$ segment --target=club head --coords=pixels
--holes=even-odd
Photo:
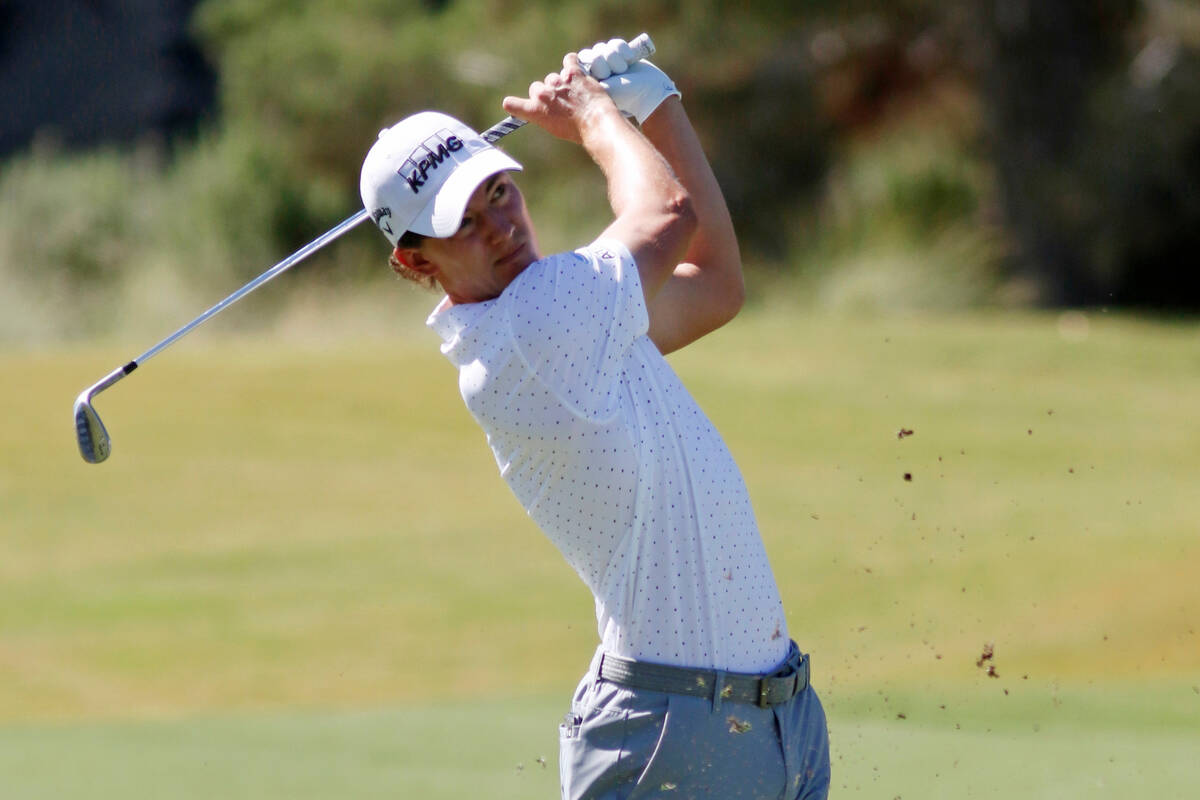
[[[107,459],[111,451],[111,442],[107,431],[91,404],[94,396],[116,383],[137,368],[139,362],[135,360],[115,369],[99,381],[79,394],[74,405],[74,419],[79,449],[84,460],[90,463],[99,463]]]
[[[74,419],[80,453],[84,460],[90,463],[99,463],[105,460],[111,453],[111,441],[106,429],[91,404],[90,391],[85,391],[76,400],[74,406]]]

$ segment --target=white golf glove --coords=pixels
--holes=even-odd
[[[581,63],[587,66],[592,77],[598,79],[622,113],[635,119],[640,126],[669,96],[682,97],[671,79],[659,68],[648,61],[636,61],[636,56],[628,44],[623,39],[613,39],[608,42],[601,42],[578,53]]]

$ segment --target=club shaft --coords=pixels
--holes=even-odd
[[[124,368],[126,374],[202,324],[310,255],[364,222],[370,217],[366,210],[361,210],[283,260],[150,348]],[[525,125],[525,121],[512,116],[508,116],[482,133],[480,137],[491,144]],[[653,43],[646,34],[642,34],[629,42],[639,60],[653,55],[655,51]]]
[[[369,219],[368,212],[361,210],[289,256],[253,280],[237,290],[155,345],[131,362],[135,366],[142,364],[208,320],[323,247]],[[525,121],[510,116],[481,133],[481,139],[493,143],[525,125]]]
[[[107,433],[91,405],[93,397],[121,380],[151,358],[205,322],[277,276],[370,218],[367,210],[360,210],[272,267],[160,341],[138,357],[115,369],[79,395],[76,401],[74,411],[75,424],[80,448],[85,460],[95,463],[105,460],[110,452],[110,445]],[[510,116],[482,132],[481,137],[490,144],[525,126],[525,121]],[[654,55],[654,45],[645,33],[629,42],[639,60]]]
[[[370,217],[365,210],[361,210],[287,257],[253,280],[237,290],[158,343],[134,360],[135,365],[143,363],[212,317],[224,310],[310,255],[364,222]]]

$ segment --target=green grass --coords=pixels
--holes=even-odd
[[[83,464],[75,450],[68,408],[76,392],[140,349],[127,343],[0,353],[7,389],[0,397],[0,797],[192,797],[471,796],[555,796],[554,726],[596,640],[591,597],[506,492],[484,441],[456,396],[453,373],[413,309],[400,309],[396,337],[334,335],[338,320],[320,317],[301,339],[198,334],[103,394],[96,405],[114,437],[114,456],[100,467]],[[792,634],[814,655],[815,681],[830,713],[840,797],[1187,797],[1200,775],[1192,763],[1200,704],[1200,504],[1200,345],[1196,327],[1091,314],[1087,330],[1051,315],[801,318],[779,301],[672,358],[742,464],[787,606]],[[975,664],[987,642],[995,643],[995,679]]]
[[[151,797],[169,800],[288,798],[486,797],[501,798],[557,797],[556,734],[554,727],[564,703],[537,697],[405,706],[401,709],[207,716],[179,720],[59,725],[12,725],[0,728],[0,772],[5,798]],[[1193,758],[1200,739],[1191,714],[1173,704],[1170,692],[1149,692],[1143,687],[1132,693],[1089,691],[1005,700],[1005,714],[958,708],[917,713],[925,698],[891,698],[892,706],[908,709],[907,719],[881,719],[862,709],[831,714],[835,798],[1003,798],[1015,795],[1040,800],[1105,797],[1188,798],[1200,774]]]
[[[336,713],[282,713],[198,718],[180,721],[12,727],[0,729],[0,784],[11,780],[5,798],[151,797],[169,800],[188,798],[326,798],[463,797],[480,795],[499,798],[552,797],[557,793],[556,732],[552,723],[562,715],[544,703],[533,706],[544,714],[533,713],[529,703],[485,702],[478,707],[459,704]],[[64,755],[70,760],[70,769],[63,769]]]

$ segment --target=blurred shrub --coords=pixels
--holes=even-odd
[[[111,311],[117,283],[139,251],[147,233],[146,209],[154,204],[158,185],[152,168],[136,157],[121,157],[111,153],[67,157],[42,152],[5,163],[0,173],[0,273],[5,288],[0,316],[0,339],[47,337],[60,332],[73,333],[88,330]]]
[[[347,212],[341,196],[286,170],[261,142],[228,126],[219,136],[210,135],[171,160],[158,145],[146,143],[131,150],[65,152],[43,146],[26,155],[8,160],[0,168],[0,277],[4,282],[4,307],[0,313],[0,340],[31,340],[88,335],[126,329],[130,318],[138,318],[142,327],[160,330],[198,313],[197,303],[214,302],[300,244],[280,233],[304,227],[295,220],[323,214],[328,221]]]
[[[977,154],[959,147],[946,132],[954,123],[931,126],[910,119],[883,142],[862,143],[840,152],[825,184],[825,193],[812,209],[794,209],[798,223],[787,230],[788,272],[776,281],[761,275],[750,286],[760,300],[780,299],[790,304],[827,310],[873,313],[934,309],[949,310],[993,304],[1000,288],[998,276],[1007,248],[1003,232],[990,219],[994,178],[987,163]]]

